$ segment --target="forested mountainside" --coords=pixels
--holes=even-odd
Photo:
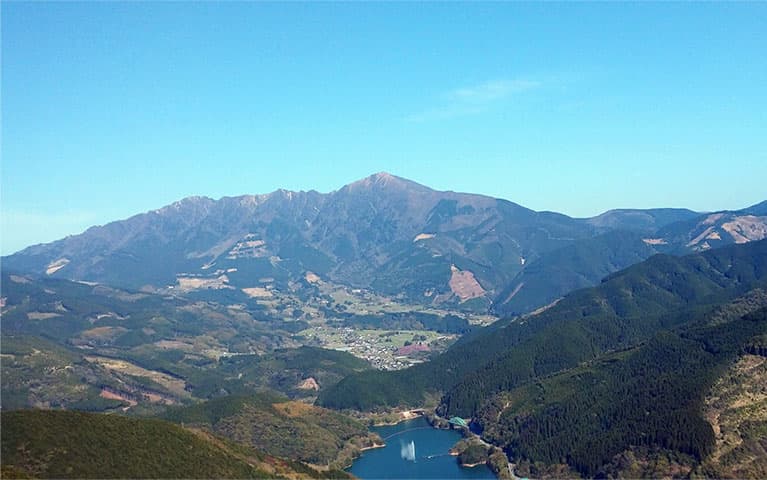
[[[767,222],[758,205],[742,211],[701,215],[685,209],[614,210],[590,219],[576,219],[553,212],[536,212],[508,201],[470,194],[438,191],[382,172],[329,193],[277,191],[270,194],[221,198],[190,197],[156,210],[92,229],[49,244],[33,246],[3,258],[3,270],[100,283],[131,289],[202,296],[210,300],[246,302],[272,292],[287,292],[310,279],[363,289],[411,303],[475,312],[524,313],[547,304],[574,288],[594,285],[605,275],[661,251],[683,252],[764,238]]]
[[[163,420],[127,418],[122,416],[65,411],[34,410],[2,413],[2,478],[266,478],[347,478],[343,471],[318,471],[297,461],[281,459],[242,445],[235,444],[203,431],[184,428]]]
[[[335,408],[371,409],[404,404],[418,405],[427,391],[444,391],[441,409],[443,413],[470,416],[492,395],[544,375],[575,366],[610,351],[634,346],[650,338],[657,332],[685,323],[692,315],[731,300],[755,288],[763,287],[767,281],[767,241],[740,244],[682,257],[658,255],[609,277],[601,285],[571,293],[555,305],[540,314],[503,321],[490,327],[485,334],[480,332],[468,341],[459,343],[430,362],[397,372],[364,372],[350,376],[319,395],[318,404]]]
[[[513,279],[497,298],[495,308],[497,312],[518,313],[526,313],[547,305],[572,291],[597,284],[607,275],[642,261],[657,253],[657,249],[643,240],[639,234],[625,230],[619,230],[602,234],[588,239],[575,241],[569,245],[547,253],[532,261]]]
[[[496,395],[477,413],[478,423],[483,426],[486,439],[506,449],[513,459],[531,464],[563,464],[588,477],[610,475],[626,476],[636,465],[614,462],[614,458],[631,453],[636,457],[665,455],[676,460],[681,471],[713,477],[722,476],[715,464],[702,464],[716,449],[716,436],[704,410],[704,398],[716,381],[741,355],[762,349],[767,328],[767,294],[762,290],[745,303],[738,302],[719,308],[714,322],[710,313],[697,315],[680,327],[660,332],[636,347],[604,355],[595,360]],[[752,417],[753,427],[762,432],[767,426],[767,416]],[[754,467],[765,468],[767,460],[763,457]],[[657,476],[650,472],[641,472],[638,476]],[[744,309],[752,313],[739,315]]]

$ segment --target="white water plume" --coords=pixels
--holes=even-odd
[[[415,462],[416,457],[415,446],[414,441],[407,443],[401,442],[401,458],[405,460]]]

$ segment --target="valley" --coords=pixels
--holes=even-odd
[[[372,367],[381,370],[399,370],[427,360],[431,354],[440,353],[448,348],[458,336],[454,334],[441,334],[437,332],[425,330],[406,330],[398,331],[345,328],[313,327],[298,333],[299,338],[308,345],[313,345],[340,351],[346,351],[370,363]]]

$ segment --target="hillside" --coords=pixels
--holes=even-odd
[[[251,393],[258,390],[271,389],[298,398],[313,398],[318,391],[331,385],[348,374],[371,368],[368,363],[347,353],[314,347],[300,347],[288,330],[293,321],[262,318],[245,308],[234,308],[211,302],[195,301],[182,297],[121,290],[101,285],[91,285],[64,280],[3,273],[3,304],[0,325],[2,332],[2,409],[12,409],[33,407],[102,410],[118,408],[151,407],[188,402],[228,393]]]
[[[537,377],[575,366],[611,350],[631,347],[648,339],[657,332],[685,322],[689,316],[701,310],[709,309],[767,283],[767,240],[728,247],[683,257],[658,255],[609,277],[599,286],[574,292],[552,307],[537,315],[500,322],[456,345],[430,362],[397,372],[369,372],[352,375],[319,395],[318,404],[334,408],[354,408],[364,410],[402,405],[419,405],[427,391],[444,391],[440,411],[449,415],[472,416],[484,400],[503,390],[507,390]]]
[[[224,441],[206,433],[183,428],[161,420],[128,418],[115,415],[89,414],[76,412],[35,410],[2,413],[2,473],[4,478],[257,478],[321,478],[329,473],[334,477],[345,476],[342,472],[319,472],[297,462],[284,460]]]
[[[346,352],[305,346],[296,348],[278,349],[265,355],[239,355],[221,358],[194,386],[195,391],[201,398],[208,398],[222,393],[235,394],[246,394],[266,388],[285,394],[293,398],[311,398],[319,391],[332,385],[351,374],[370,369],[370,364]]]
[[[659,209],[648,209],[644,210],[634,209],[618,209],[610,210],[594,217],[586,219],[589,224],[607,230],[624,230],[647,234],[655,231],[667,225],[686,220],[699,216],[699,213],[687,209],[673,208],[661,208]]]
[[[361,448],[371,446],[374,442],[381,443],[376,435],[368,433],[366,426],[352,419],[335,412],[308,404],[270,395],[261,394],[254,396],[233,396],[219,398],[192,406],[169,409],[162,417],[175,422],[202,428],[242,445],[246,445],[276,456],[297,459],[312,464],[342,468],[348,465],[354,457],[358,456]]]
[[[663,251],[671,252],[702,251],[735,243],[740,244],[767,238],[767,211],[765,211],[765,202],[737,211],[726,211],[714,212],[691,218],[667,225],[652,234],[652,242]]]
[[[703,399],[723,372],[742,355],[750,341],[767,333],[767,295],[763,291],[752,294],[746,304],[739,302],[719,308],[716,322],[711,322],[708,314],[694,317],[683,326],[659,333],[637,347],[603,356],[596,360],[497,395],[477,414],[477,422],[484,427],[483,437],[504,448],[512,459],[534,469],[527,474],[547,477],[544,465],[564,463],[587,477],[609,475],[641,477],[667,475],[667,471],[641,470],[641,461],[662,456],[674,459],[679,471],[688,474],[696,469],[701,473],[702,464],[716,449],[715,435],[704,411]],[[614,458],[622,455],[636,460],[614,462]],[[759,420],[763,430],[766,418]],[[752,313],[739,315],[744,310]]]
[[[508,285],[497,297],[494,306],[496,312],[512,315],[522,314],[551,303],[572,291],[598,284],[603,278],[612,273],[644,260],[657,253],[656,249],[644,241],[641,234],[622,230],[617,230],[584,240],[579,240],[561,248],[542,254],[541,257],[529,263]]]
[[[767,356],[747,353],[729,367],[726,373],[720,377],[707,394],[704,403],[703,413],[712,426],[716,441],[713,452],[705,459],[703,468],[708,476],[722,478],[767,478]]]
[[[140,386],[122,383],[123,377],[86,360],[83,355],[46,340],[36,337],[3,335],[0,350],[3,356],[0,368],[0,387],[2,391],[0,406],[2,410],[14,410],[28,408],[67,408],[92,411],[101,411],[124,407],[139,396]],[[117,395],[107,396],[101,392],[124,392],[125,399],[120,399]],[[129,397],[126,395],[128,388],[134,394]]]
[[[9,273],[4,270],[2,274],[3,315],[2,320],[3,332],[43,336],[53,340],[88,349],[103,348],[126,349],[181,337],[190,341],[206,337],[205,344],[198,345],[199,356],[234,352],[243,353],[264,350],[275,344],[280,345],[286,342],[290,327],[287,322],[271,323],[268,317],[259,315],[257,306],[235,309],[211,302],[197,301],[175,295],[160,295],[143,292],[117,289],[109,286],[27,275]]]

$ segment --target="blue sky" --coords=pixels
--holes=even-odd
[[[221,196],[274,191],[278,188],[329,191],[378,171],[387,171],[436,188],[482,193],[514,201],[531,208],[587,217],[611,208],[676,206],[704,210],[744,207],[767,198],[767,48],[767,3],[568,3],[164,3],[132,2],[66,3],[2,2],[2,254],[7,254],[30,244],[49,241],[193,195]]]

